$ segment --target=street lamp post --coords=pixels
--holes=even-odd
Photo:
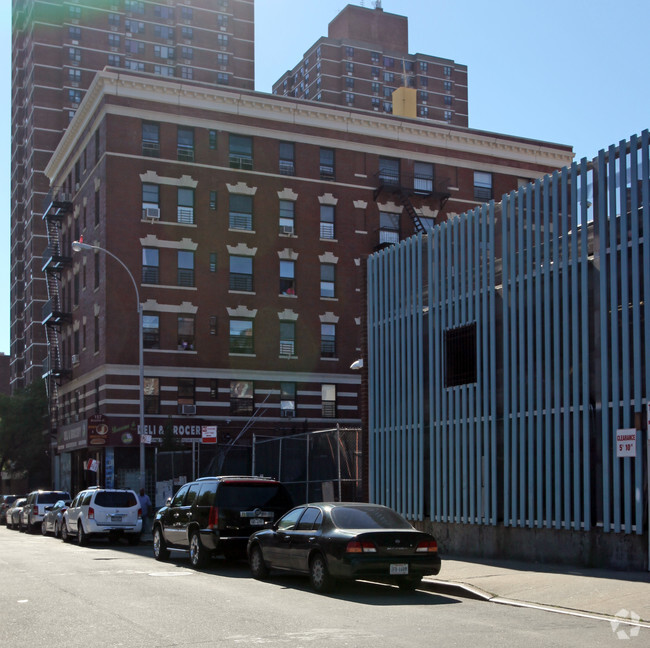
[[[129,276],[136,294],[139,330],[139,439],[140,443],[139,450],[139,486],[141,489],[145,488],[145,447],[143,442],[144,428],[144,374],[143,351],[143,310],[137,285],[131,272],[121,259],[108,250],[99,246],[87,244],[80,240],[72,242],[72,249],[76,252],[92,250],[101,251],[105,253],[114,259],[122,266]]]

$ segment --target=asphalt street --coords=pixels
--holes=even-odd
[[[265,583],[251,579],[246,564],[215,560],[203,573],[192,570],[186,557],[176,553],[168,563],[155,562],[149,546],[131,547],[99,541],[83,547],[38,535],[28,535],[0,527],[0,646],[14,648],[41,646],[145,647],[242,646],[326,648],[334,647],[368,648],[373,647],[466,646],[528,648],[532,646],[620,646],[608,622],[554,614],[538,610],[504,606],[422,590],[407,594],[394,587],[369,583],[345,584],[329,597],[312,593],[306,579],[278,574]]]

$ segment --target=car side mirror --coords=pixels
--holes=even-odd
[[[48,506],[43,510],[47,511],[51,511],[53,508],[53,506]]]
[[[172,501],[172,498],[170,497],[168,497],[166,501],[166,506],[170,506]]]

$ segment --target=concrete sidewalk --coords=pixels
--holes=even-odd
[[[504,604],[532,606],[552,611],[617,619],[650,628],[650,572],[623,572],[562,566],[550,566],[507,561],[483,560],[479,561],[442,558],[441,572],[437,577],[426,577],[425,582],[427,589]]]

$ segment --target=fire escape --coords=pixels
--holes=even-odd
[[[415,233],[423,233],[427,229],[423,221],[424,215],[414,206],[426,203],[433,209],[438,209],[438,215],[442,212],[450,196],[449,188],[449,180],[435,181],[432,174],[419,174],[409,175],[400,173],[399,168],[383,168],[377,175],[377,183],[373,195],[375,202],[382,193],[394,195],[401,204],[403,209],[409,217]],[[401,239],[399,226],[393,229],[387,228],[380,224],[380,238],[377,250],[396,243]]]
[[[43,254],[43,270],[46,278],[48,301],[43,305],[42,321],[46,331],[48,354],[43,365],[43,377],[46,384],[49,406],[51,426],[56,427],[58,418],[58,410],[59,388],[62,383],[70,378],[72,373],[70,368],[66,368],[61,345],[61,332],[64,324],[71,322],[71,313],[65,312],[61,294],[61,286],[62,272],[72,266],[72,258],[66,255],[62,249],[61,232],[64,218],[73,211],[72,196],[57,189],[52,189],[45,200],[43,215],[47,230],[48,244]]]

